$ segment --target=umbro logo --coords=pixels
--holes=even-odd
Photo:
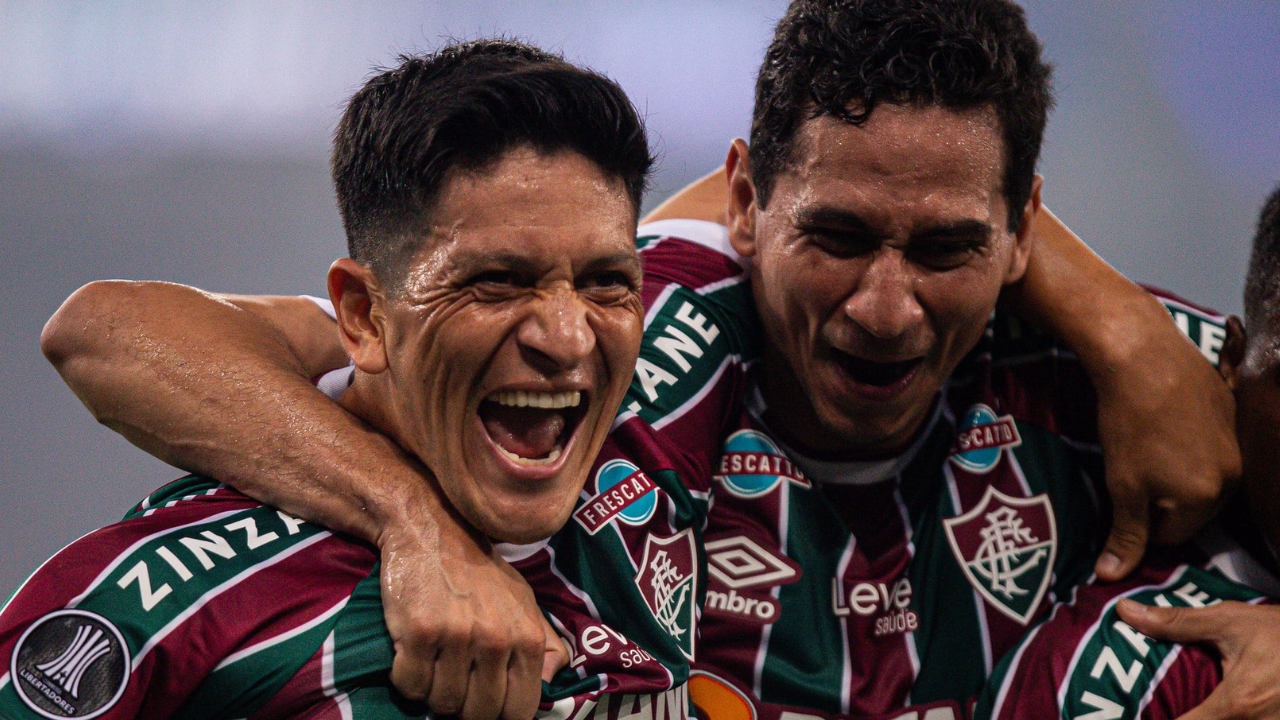
[[[736,590],[753,587],[786,584],[799,579],[800,568],[789,560],[776,556],[745,536],[736,537],[711,541],[704,544],[707,556],[709,574],[726,586]]]

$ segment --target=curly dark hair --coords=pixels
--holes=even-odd
[[[1000,123],[1006,155],[1003,184],[1011,229],[1017,231],[1030,191],[1049,109],[1052,105],[1051,68],[1041,57],[1041,44],[1028,28],[1023,10],[1008,0],[794,0],[779,23],[758,76],[749,153],[752,176],[761,206],[767,204],[775,175],[789,165],[795,136],[802,123],[826,114],[857,126],[865,122],[878,103],[936,105],[958,111],[992,105]]]
[[[1280,293],[1280,186],[1278,186],[1267,199],[1260,214],[1245,282],[1244,297],[1245,320],[1248,328],[1260,331],[1271,322],[1270,316],[1275,314],[1274,301]]]
[[[416,229],[428,215],[451,169],[480,170],[499,159],[506,151],[525,144],[546,153],[564,149],[574,150],[593,162],[606,176],[620,180],[637,214],[653,161],[642,120],[620,86],[602,75],[568,63],[561,56],[509,39],[487,39],[451,44],[430,55],[400,56],[398,66],[375,74],[351,99],[335,132],[331,170],[351,257],[369,265],[388,287],[396,290],[416,244]]]

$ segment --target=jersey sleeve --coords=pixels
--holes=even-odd
[[[189,477],[170,485],[134,508],[124,520],[79,539],[50,559],[21,586],[0,613],[0,661],[7,672],[0,678],[0,716],[7,718],[165,718],[183,709],[183,717],[241,716],[268,699],[315,651],[329,631],[327,622],[375,560],[370,552],[324,530],[257,503],[215,482]]]
[[[645,331],[636,371],[615,425],[636,419],[646,424],[664,443],[667,452],[685,465],[677,469],[694,491],[707,491],[720,446],[745,390],[745,372],[758,354],[757,324],[744,263],[730,248],[724,226],[701,221],[671,220],[640,227],[638,242],[644,266]]]
[[[1220,352],[1226,337],[1226,319],[1223,315],[1205,307],[1199,306],[1160,288],[1149,286],[1143,287],[1162,303],[1169,312],[1179,330],[1194,344],[1211,364],[1218,366]]]
[[[1144,718],[1173,720],[1201,704],[1222,677],[1218,659],[1206,648],[1157,641],[1141,634],[1121,620],[1114,606],[1124,596],[1145,604],[1169,607],[1203,607],[1227,600],[1262,602],[1263,596],[1212,571],[1186,565],[1163,564],[1150,562],[1123,583],[1082,585],[1072,601],[1057,605],[1049,619],[1027,635],[1023,642],[998,665],[975,707],[974,720],[1052,717],[1073,718]]]

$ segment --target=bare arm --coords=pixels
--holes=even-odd
[[[477,720],[502,716],[510,720],[532,718],[539,697],[545,634],[530,588],[478,538],[472,536],[441,501],[432,477],[394,443],[316,391],[308,378],[346,362],[334,324],[310,301],[294,298],[252,298],[219,296],[175,284],[108,281],[89,284],[72,295],[44,327],[42,350],[94,416],[152,454],[191,471],[217,477],[249,495],[304,518],[376,544],[382,552],[381,580],[387,623],[397,648],[391,678],[408,697],[426,698],[436,711]]]
[[[1163,305],[1101,260],[1046,208],[1041,208],[1033,225],[1037,244],[1023,280],[1008,293],[1019,314],[1055,334],[1078,353],[1097,390],[1099,399],[1099,427],[1107,470],[1107,483],[1114,510],[1111,534],[1096,569],[1102,579],[1117,580],[1137,566],[1149,539],[1165,544],[1188,541],[1220,508],[1220,502],[1239,479],[1241,462],[1234,434],[1234,402],[1210,364],[1176,327]]]

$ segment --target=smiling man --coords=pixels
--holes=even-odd
[[[339,403],[403,452],[403,461],[438,472],[440,491],[478,539],[525,543],[545,539],[565,524],[631,378],[641,334],[640,267],[633,240],[640,197],[651,162],[641,121],[616,83],[531,47],[504,41],[478,41],[403,60],[370,80],[350,101],[336,134],[332,171],[352,256],[334,262],[327,279],[343,346],[354,362]],[[411,717],[427,712],[390,689],[395,631],[384,624],[381,598],[415,590],[393,575],[380,584],[376,549],[257,503],[211,478],[191,476],[156,491],[118,523],[89,534],[52,558],[27,581],[0,613],[0,714],[7,718],[148,718]],[[523,685],[539,678],[542,646],[499,657],[462,712],[532,717],[537,699],[504,689],[508,673]],[[554,697],[572,695],[577,675],[547,690]],[[534,617],[508,617],[512,633]]]
[[[1004,653],[1088,576],[1108,534],[1099,435],[1106,437],[1125,561],[1115,551],[1102,568],[1120,575],[1140,556],[1142,520],[1157,499],[1184,537],[1209,512],[1234,461],[1226,397],[1193,347],[1180,338],[1160,305],[1089,255],[1041,208],[1034,169],[1048,108],[1048,69],[1018,7],[1000,0],[819,2],[798,0],[783,18],[760,75],[751,147],[737,141],[729,154],[727,225],[673,218],[641,228],[646,334],[628,396],[570,522],[554,540],[507,553],[542,598],[558,598],[578,616],[555,629],[573,646],[570,667],[585,688],[609,687],[588,665],[598,661],[659,691],[677,682],[681,658],[693,662],[692,699],[712,719],[898,715],[905,704],[930,704],[931,719],[959,715]],[[99,417],[168,459],[222,473],[259,494],[380,543],[383,557],[429,597],[388,599],[388,624],[399,626],[408,607],[417,621],[482,616],[493,604],[438,556],[447,543],[415,535],[432,515],[419,481],[377,447],[297,459],[290,447],[319,433],[354,445],[366,437],[309,388],[304,378],[326,367],[290,356],[296,347],[321,346],[331,327],[312,305],[279,299],[242,314],[185,288],[98,285],[69,300],[46,334],[48,354]],[[493,677],[485,657],[464,656],[483,617],[450,639],[448,630],[396,645],[416,673],[393,674],[398,686],[475,718],[460,699],[487,688],[464,678]],[[1025,311],[1079,350],[1082,359],[1003,314],[987,325],[1004,289],[1024,299]],[[1215,428],[1171,449],[1152,435],[1189,411]],[[635,699],[597,707],[595,717],[654,716],[658,705]],[[525,457],[555,450],[548,425],[506,448]],[[165,362],[199,370],[200,381],[132,352],[133,342],[165,347]],[[496,440],[518,423],[487,404],[478,413]],[[287,399],[288,413],[221,401],[259,394]],[[1162,481],[1144,485],[1125,473],[1141,463]],[[585,717],[586,703],[554,709],[556,716]],[[405,557],[425,558],[432,572],[414,574]],[[703,589],[707,598],[701,618],[690,603]],[[714,500],[698,546],[698,516]],[[497,288],[521,284],[508,276],[489,279]],[[591,582],[563,582],[588,568]],[[310,355],[340,363],[327,349]]]

